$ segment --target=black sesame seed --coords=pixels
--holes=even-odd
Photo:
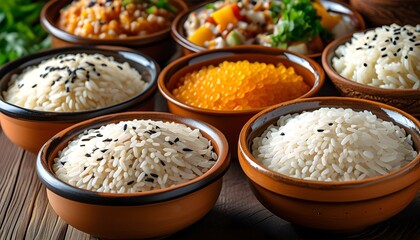
[[[384,54],[380,57],[384,58],[388,56],[387,54]]]
[[[330,126],[332,126],[334,124],[331,122],[327,124]]]
[[[102,62],[101,66],[106,67],[107,67],[107,64],[103,63]]]
[[[22,88],[24,85],[25,84],[18,84],[18,88]]]
[[[398,54],[401,50],[401,49],[400,47],[397,51]]]
[[[96,65],[87,61],[85,63],[90,66],[94,66]]]
[[[92,139],[89,138],[85,138],[87,139],[81,139],[81,141],[90,141]]]
[[[285,136],[285,133],[283,132],[279,134],[282,136]]]
[[[415,46],[419,46],[420,44],[420,43],[416,43]]]
[[[100,73],[96,73],[98,77],[102,75]]]
[[[157,174],[153,173],[149,174],[153,177],[157,178],[159,176]]]
[[[101,157],[99,159],[98,157],[96,161],[100,161],[104,159],[105,158]]]
[[[410,42],[415,42],[415,40],[413,39],[409,39]]]
[[[106,138],[108,139],[105,139],[101,142],[111,142],[113,140],[110,138]]]
[[[181,150],[188,152],[193,151],[193,150],[188,148],[184,148]]]
[[[410,47],[409,50],[412,51],[414,50],[413,47]]]
[[[85,154],[85,157],[91,157],[91,155],[89,154]]]
[[[69,87],[66,87],[66,92],[69,93],[70,91]]]
[[[99,57],[95,57],[95,59],[100,60],[102,59]]]
[[[51,85],[52,87],[55,83],[55,81],[52,81]]]
[[[398,35],[396,38],[395,36],[395,40],[399,40],[399,39]]]
[[[374,48],[373,47],[373,46],[369,46],[368,49]]]
[[[386,49],[386,47],[385,47],[381,49],[381,51],[385,51]]]
[[[409,36],[412,36],[414,34],[411,32],[407,32],[408,37]]]
[[[115,139],[114,142],[117,142],[118,140],[119,139]]]
[[[177,139],[176,137],[174,141],[175,143],[179,141],[179,140],[178,136]]]
[[[132,181],[128,182],[127,185],[130,185],[134,183],[133,179]]]
[[[385,41],[385,42],[389,42],[391,40],[388,39],[386,40]]]
[[[85,147],[85,144],[80,144],[82,145],[78,145],[81,147]]]
[[[103,137],[103,135],[102,134],[98,134],[95,136],[99,137]]]
[[[64,84],[68,84],[69,80],[69,79],[65,81]]]
[[[165,166],[166,165],[164,161],[160,160],[161,165]]]
[[[397,53],[392,54],[394,55],[395,58],[397,55]]]
[[[395,41],[393,41],[393,45],[396,45],[398,43]]]
[[[216,161],[216,159],[213,159],[213,158],[208,161]]]
[[[367,63],[362,64],[365,66],[363,67],[367,67]]]
[[[31,87],[34,88],[38,85],[36,84],[35,84]]]
[[[59,162],[61,165],[65,165],[67,163],[65,161],[61,161]]]
[[[363,47],[360,47],[356,48],[356,50],[361,50],[362,48]]]
[[[366,46],[369,44],[365,43],[363,44]]]
[[[110,158],[113,160],[116,158],[113,156]]]
[[[173,143],[175,142],[169,141],[167,142],[171,145],[175,144]]]
[[[86,167],[82,168],[85,170],[88,168]]]
[[[93,150],[92,148],[92,153],[93,153],[100,148],[94,148]]]
[[[408,59],[408,56],[403,57],[406,59]]]
[[[153,184],[154,180],[153,178],[146,178],[145,181],[148,182],[152,182]]]
[[[117,66],[120,70],[124,70],[123,69],[121,66],[117,65]]]
[[[323,129],[317,129],[317,132],[323,132],[325,130]]]
[[[123,128],[123,131],[126,131],[127,129],[127,124],[125,124]]]
[[[105,153],[108,149],[104,149],[99,151],[103,152],[101,153]],[[114,157],[110,158],[113,159],[114,159]]]

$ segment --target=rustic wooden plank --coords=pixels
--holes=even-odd
[[[67,230],[65,239],[68,240],[78,239],[79,240],[95,240],[98,238],[95,238],[89,235],[74,228],[70,226],[69,226]]]

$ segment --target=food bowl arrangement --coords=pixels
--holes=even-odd
[[[44,7],[41,13],[41,23],[44,28],[52,37],[52,47],[59,47],[77,45],[108,45],[128,47],[150,56],[160,64],[164,64],[173,56],[176,51],[176,44],[170,36],[170,24],[176,15],[187,9],[186,3],[181,0],[158,1],[162,4],[153,5],[151,0],[147,8],[135,1],[105,1],[101,2],[82,0],[84,1],[77,1],[67,0],[63,1],[55,0],[47,3]]]
[[[50,204],[58,216],[73,227],[97,237],[108,239],[141,239],[165,237],[190,225],[202,218],[214,205],[221,191],[223,176],[230,164],[229,148],[226,139],[221,132],[209,125],[199,121],[167,113],[149,112],[129,112],[108,115],[81,122],[62,131],[49,140],[40,151],[37,159],[36,168],[39,178],[47,188],[47,196]]]
[[[157,92],[157,79],[160,69],[156,62],[149,57],[129,49],[119,47],[91,46],[70,47],[51,49],[24,57],[9,63],[0,69],[0,121],[4,132],[11,141],[26,150],[37,153],[43,144],[52,136],[63,129],[75,123],[101,115],[130,110],[152,110],[154,106],[154,96]],[[131,85],[128,91],[126,85]]]
[[[354,232],[388,219],[404,209],[415,197],[420,188],[420,122],[412,116],[394,107],[381,103],[362,99],[339,97],[320,97],[318,98],[299,99],[274,106],[259,113],[253,117],[244,125],[239,138],[238,154],[240,164],[248,178],[253,192],[264,206],[276,215],[295,224],[314,229],[343,232]]]
[[[419,40],[420,36],[420,25],[414,26],[406,25],[404,26],[394,25],[384,26],[345,36],[330,43],[322,54],[322,64],[327,74],[340,93],[345,96],[367,99],[382,102],[399,108],[417,117],[420,116],[420,70],[419,72],[420,52]]]
[[[160,92],[167,101],[169,111],[176,114],[204,121],[216,127],[224,133],[227,138],[231,148],[236,148],[240,130],[245,122],[255,114],[270,105],[296,98],[310,97],[316,95],[323,85],[325,76],[321,66],[311,59],[282,49],[272,49],[260,46],[238,46],[230,48],[210,50],[185,56],[176,60],[163,69],[158,80],[158,87]]]
[[[191,53],[211,49],[242,45],[261,45],[274,48],[282,48],[314,58],[319,58],[326,44],[333,39],[346,34],[365,29],[364,19],[349,5],[336,1],[321,0],[316,2],[306,1],[290,1],[286,3],[279,1],[266,2],[262,1],[234,1],[230,2],[216,1],[207,2],[193,7],[177,16],[172,25],[171,34],[176,41],[182,48],[185,55]]]

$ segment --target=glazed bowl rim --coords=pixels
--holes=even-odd
[[[262,111],[253,116],[243,127],[240,133],[238,147],[239,155],[241,155],[247,164],[251,166],[254,170],[278,182],[283,182],[292,185],[317,189],[344,189],[375,184],[379,184],[390,179],[393,179],[413,170],[415,167],[420,165],[420,149],[417,149],[418,153],[416,157],[409,163],[400,168],[385,175],[367,178],[361,180],[343,181],[342,182],[336,181],[321,181],[300,179],[279,173],[266,167],[255,158],[252,154],[247,143],[247,130],[251,131],[251,126],[259,119],[277,109],[294,105],[303,104],[313,102],[329,101],[333,102],[330,107],[344,107],[348,104],[340,104],[344,102],[356,102],[378,108],[389,110],[397,113],[409,120],[418,128],[420,128],[420,121],[407,113],[399,109],[386,104],[363,99],[344,97],[313,97],[315,98],[297,99],[276,105]],[[300,113],[307,110],[303,109],[296,109],[292,112]],[[313,109],[318,109],[322,106],[318,106]],[[281,116],[277,116],[275,118],[277,119]],[[417,180],[420,180],[420,175]],[[257,128],[258,130],[261,126]]]
[[[177,27],[181,24],[181,20],[183,20],[183,24],[190,13],[198,9],[203,7],[208,4],[220,0],[209,0],[200,4],[196,4],[187,10],[180,13],[176,16],[172,24],[170,33],[176,42],[181,46],[193,52],[199,52],[209,50],[205,48],[197,45],[191,42],[184,37],[183,34],[178,31],[179,27]],[[322,0],[325,1],[332,2],[332,3],[340,5],[351,11],[352,15],[353,15],[357,18],[358,22],[357,26],[360,25],[360,29],[366,29],[366,24],[363,17],[361,15],[354,7],[349,4],[342,2],[338,0]],[[311,58],[318,58],[322,56],[322,50],[321,52],[309,54],[304,56]],[[265,48],[274,49],[280,49],[275,47],[269,47],[265,46]],[[242,45],[243,46],[253,46],[256,44],[248,45]],[[327,45],[323,48],[325,49]]]
[[[160,92],[166,100],[186,110],[202,114],[219,115],[223,115],[227,114],[231,115],[252,114],[267,108],[268,107],[262,107],[243,110],[218,110],[199,108],[182,102],[176,99],[176,97],[171,93],[167,87],[167,84],[171,77],[172,76],[168,76],[171,69],[178,68],[177,71],[189,66],[193,66],[200,63],[211,60],[223,57],[223,56],[246,55],[256,55],[271,54],[266,57],[275,58],[281,58],[298,65],[311,73],[311,74],[315,79],[314,84],[309,91],[298,97],[302,98],[308,97],[317,94],[325,82],[325,73],[321,66],[314,60],[306,56],[302,55],[283,49],[271,49],[263,46],[253,45],[242,45],[244,46],[226,47],[228,48],[205,50],[200,52],[189,54],[177,59],[165,67],[161,72],[158,78],[157,84]],[[299,59],[310,66],[309,68],[300,63],[292,61],[291,58]],[[188,64],[179,68],[179,65],[183,65],[184,63]],[[200,58],[207,56],[210,58],[204,59]],[[318,73],[316,75],[312,73]]]
[[[57,16],[60,12],[53,12],[49,9],[57,5],[62,9],[69,4],[71,0],[51,0],[43,7],[40,14],[40,18],[41,24],[46,31],[53,36],[58,38],[67,42],[73,42],[87,44],[117,45],[133,45],[133,46],[146,44],[155,42],[156,41],[165,38],[170,35],[171,27],[169,26],[163,30],[142,36],[129,36],[123,39],[109,39],[91,38],[74,35],[59,28],[55,22],[53,21]],[[179,11],[176,15],[178,15],[182,13],[188,9],[187,4],[182,0],[171,0],[176,2],[180,6]]]
[[[142,92],[120,103],[97,109],[75,112],[52,112],[29,109],[18,106],[5,101],[1,93],[0,96],[0,112],[11,117],[23,120],[53,122],[77,122],[81,119],[88,119],[97,116],[133,107],[137,104],[141,104],[148,99],[153,97],[154,93],[157,88],[157,79],[160,72],[160,67],[153,58],[129,48],[115,46],[95,45],[81,45],[79,46],[74,46],[48,49],[29,55],[17,59],[4,65],[0,70],[0,81],[10,81],[9,72],[30,62],[29,66],[33,66],[52,57],[62,54],[71,53],[81,53],[92,52],[102,54],[106,56],[113,56],[117,55],[126,61],[130,61],[143,68],[151,75],[146,87]],[[149,65],[144,65],[140,60]]]
[[[36,164],[36,172],[40,180],[49,190],[62,197],[76,201],[91,204],[118,206],[129,206],[159,203],[179,198],[197,191],[206,187],[222,178],[230,166],[230,153],[228,144],[224,135],[216,128],[206,123],[194,119],[163,112],[125,112],[123,113],[116,113],[98,117],[75,124],[61,131],[46,142],[37,155]],[[100,193],[75,187],[68,184],[56,177],[49,163],[53,161],[50,155],[66,146],[68,141],[72,139],[87,129],[96,128],[110,123],[134,119],[147,119],[167,121],[172,121],[184,124],[193,128],[197,128],[203,133],[209,134],[214,146],[216,141],[222,143],[218,146],[218,158],[214,165],[204,174],[186,182],[167,188],[135,193]]]
[[[388,95],[394,93],[405,94],[403,93],[410,94],[420,94],[420,89],[412,89],[390,88],[382,88],[361,83],[354,81],[342,76],[336,71],[332,65],[332,59],[336,56],[335,51],[340,47],[352,41],[353,34],[366,33],[367,31],[371,31],[375,29],[381,27],[377,27],[373,28],[366,29],[362,31],[358,31],[351,34],[348,34],[334,40],[327,45],[322,53],[321,59],[323,68],[325,70],[326,74],[330,76],[330,78],[334,78],[337,82],[341,82],[354,88],[363,89],[376,93],[382,92],[381,95],[385,95],[390,96]]]

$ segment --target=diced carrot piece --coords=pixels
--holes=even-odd
[[[221,31],[225,30],[230,23],[236,26],[238,19],[236,18],[234,13],[232,9],[232,5],[228,5],[230,6],[226,6],[218,10],[211,14],[211,15],[217,24],[220,26],[221,30]]]
[[[202,46],[204,45],[205,41],[211,40],[214,36],[213,32],[206,26],[204,25],[199,28],[190,36],[188,38],[189,41],[197,45]]]
[[[313,6],[316,10],[317,11],[317,15],[321,17],[321,25],[329,30],[330,30],[340,21],[341,17],[340,15],[335,15],[329,14],[327,10],[319,3],[315,2],[312,3]]]

